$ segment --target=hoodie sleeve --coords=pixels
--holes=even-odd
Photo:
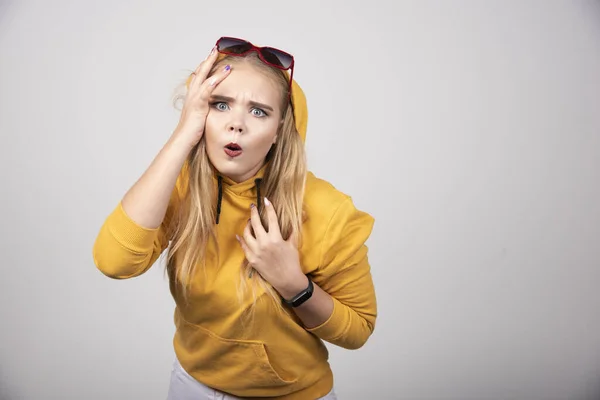
[[[168,207],[163,221],[159,227],[151,229],[139,225],[127,215],[120,202],[104,221],[96,238],[93,248],[93,257],[95,265],[105,275],[111,278],[118,279],[132,278],[141,275],[149,269],[168,246],[169,242],[167,228],[179,199],[178,185],[177,184],[171,195]]]
[[[320,267],[313,274],[314,282],[332,296],[334,304],[333,312],[327,321],[318,326],[307,330],[324,340],[347,349],[357,349],[363,346],[374,330],[377,313],[376,297],[367,254],[368,249],[365,243],[371,233],[375,220],[368,214],[356,209],[351,198],[347,198],[337,209],[327,227],[322,243]]]

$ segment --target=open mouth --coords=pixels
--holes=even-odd
[[[237,144],[233,143],[229,143],[229,144],[224,147],[232,151],[240,151],[243,149]]]
[[[239,156],[242,152],[242,148],[238,144],[232,143],[230,143],[225,146],[224,150],[227,155],[231,157],[235,157]]]

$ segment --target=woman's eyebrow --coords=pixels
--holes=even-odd
[[[211,95],[211,101],[216,101],[233,102],[236,100],[235,99],[231,97],[220,95],[213,95],[215,94]],[[249,104],[254,107],[267,109],[273,112],[274,110],[272,107],[266,104],[261,103],[252,101],[249,101]]]

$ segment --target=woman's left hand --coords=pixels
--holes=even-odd
[[[295,231],[287,241],[282,238],[275,210],[271,203],[265,198],[264,203],[268,220],[267,232],[262,225],[256,206],[251,205],[251,218],[245,228],[242,237],[236,235],[248,261],[260,275],[278,291],[283,298],[291,298],[307,286],[307,278],[303,273],[300,265],[297,244],[297,236]],[[253,237],[251,229],[255,232]]]

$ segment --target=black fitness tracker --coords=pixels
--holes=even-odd
[[[291,300],[283,299],[284,303],[292,307],[298,307],[309,299],[310,299],[313,293],[314,287],[312,280],[307,276],[308,280],[308,287],[292,298]]]

